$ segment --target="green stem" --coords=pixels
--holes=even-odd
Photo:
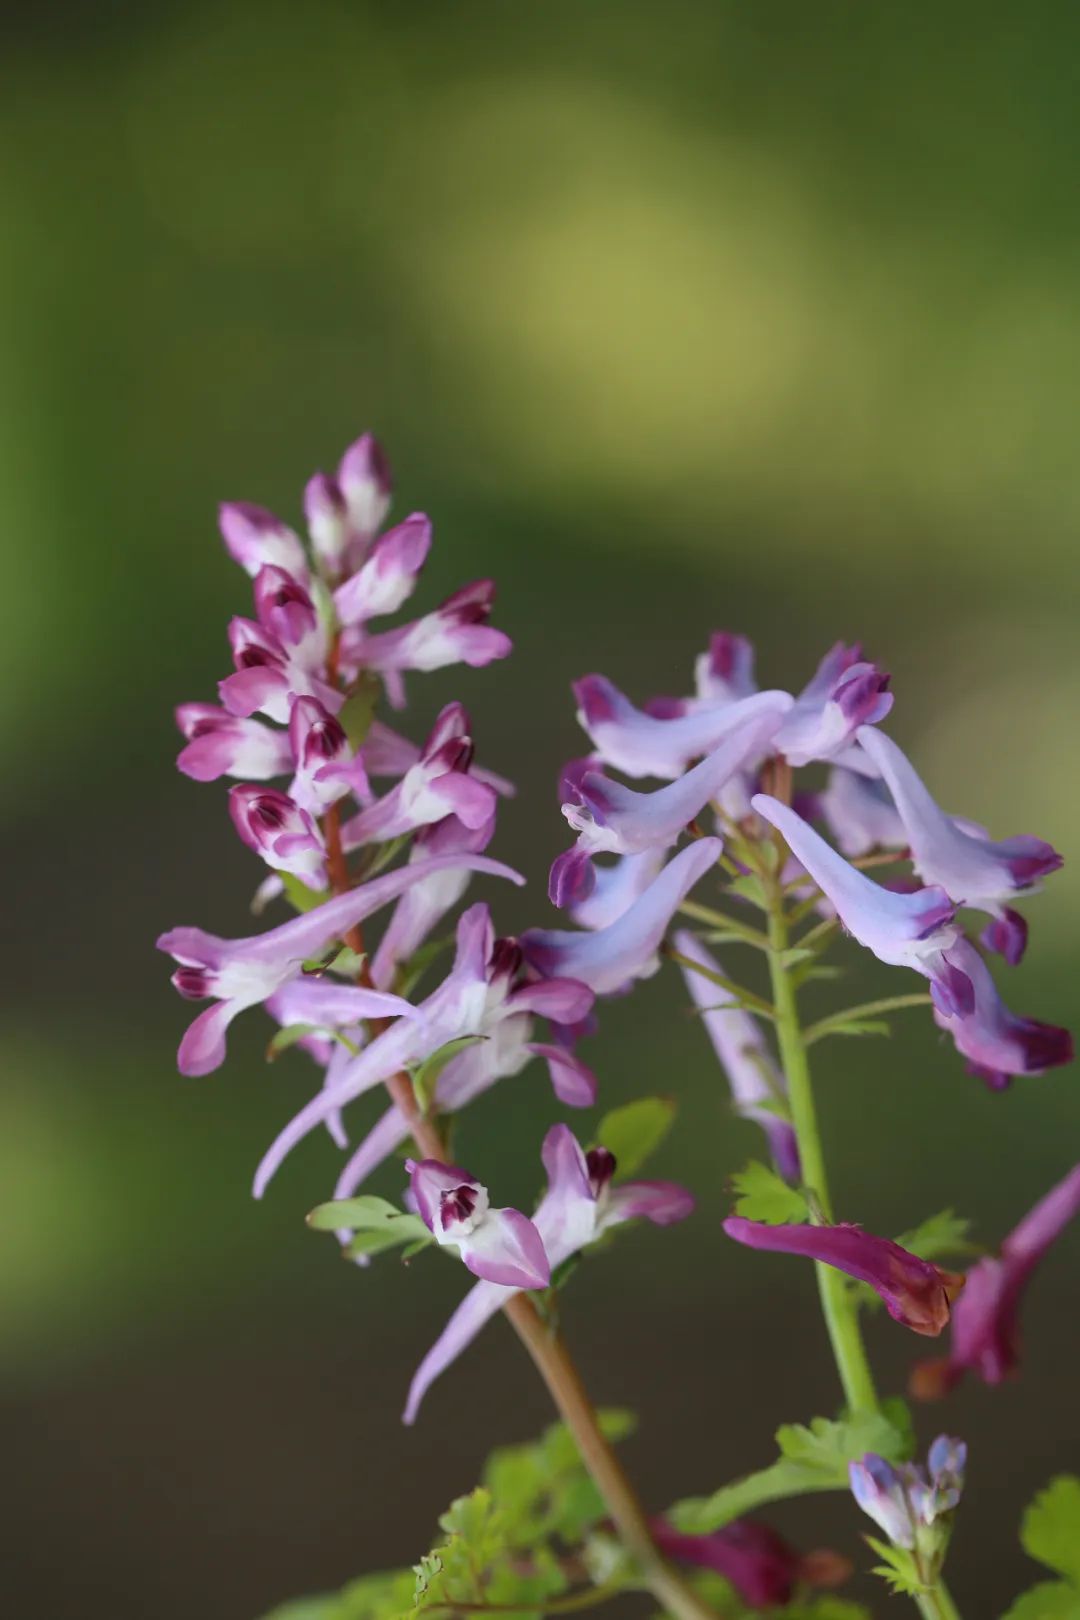
[[[768,950],[768,937],[763,931],[725,913],[693,901],[686,900],[679,907],[680,913],[708,925],[717,931],[725,931],[737,936],[739,940],[763,950]]]
[[[730,994],[743,1009],[772,1021],[775,1017],[775,1010],[766,1000],[714,970],[670,947],[664,947],[663,952],[671,961],[717,985]]]
[[[925,1620],[960,1620],[959,1612],[951,1596],[943,1582],[939,1579],[931,1590],[916,1597],[916,1603]]]
[[[775,1020],[782,1064],[787,1082],[792,1119],[797,1138],[804,1184],[813,1192],[825,1221],[833,1220],[831,1202],[805,1044],[798,1015],[795,991],[782,959],[789,946],[789,925],[778,883],[771,886],[769,913],[770,966]],[[849,1410],[877,1412],[880,1408],[861,1333],[856,1306],[842,1276],[836,1269],[818,1261],[815,1266],[822,1309]]]

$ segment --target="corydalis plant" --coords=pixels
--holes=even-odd
[[[1018,1367],[1020,1301],[1037,1263],[1080,1206],[1079,1166],[967,1277],[948,1266],[970,1255],[965,1224],[947,1212],[894,1239],[832,1207],[807,1053],[832,1035],[874,1035],[894,1010],[927,1010],[974,1073],[996,1091],[1071,1058],[1068,1033],[1009,1011],[986,958],[1016,964],[1027,945],[1027,923],[1014,906],[1062,863],[1048,843],[1026,835],[1000,839],[940,808],[900,748],[880,728],[894,705],[887,677],[855,647],[833,646],[800,692],[757,688],[750,642],[720,631],[695,662],[695,691],[636,705],[601,675],[577,682],[578,716],[593,751],[563,769],[560,801],[576,840],[553,864],[548,893],[573,923],[500,938],[484,900],[458,913],[448,967],[441,950],[474,875],[523,880],[487,853],[509,783],[477,761],[467,710],[451,702],[423,737],[408,738],[379,712],[406,709],[405,674],[504,658],[511,644],[489,621],[495,590],[479,580],[406,622],[390,622],[419,587],[433,528],[422,513],[386,529],[393,487],[386,456],[368,434],[305,490],[306,539],[264,509],[235,502],[220,510],[225,547],[252,579],[253,611],[228,627],[234,670],[219,682],[220,703],[182,704],[180,770],[201,783],[233,778],[226,804],[239,839],[266,867],[254,906],[291,905],[297,916],[230,940],[181,926],[161,936],[181,995],[210,1001],[180,1042],[181,1072],[202,1076],[225,1060],[227,1030],[238,1014],[261,1006],[270,1020],[269,1057],[296,1046],[308,1093],[265,1150],[254,1175],[258,1197],[313,1131],[326,1130],[344,1157],[331,1198],[308,1218],[362,1268],[379,1255],[445,1251],[475,1279],[412,1377],[403,1416],[415,1422],[426,1394],[497,1313],[506,1315],[548,1387],[563,1423],[540,1442],[495,1452],[480,1486],[441,1519],[442,1538],[414,1570],[369,1577],[302,1610],[320,1620],[381,1620],[418,1611],[569,1613],[640,1586],[679,1620],[769,1612],[838,1614],[812,1591],[847,1574],[839,1554],[798,1554],[751,1514],[806,1491],[850,1489],[887,1539],[872,1539],[881,1572],[927,1616],[956,1620],[942,1572],[967,1460],[962,1442],[939,1437],[920,1470],[903,1406],[879,1398],[862,1338],[861,1313],[878,1300],[901,1327],[936,1338],[954,1317],[952,1354],[914,1369],[915,1394],[943,1394],[968,1370],[993,1383]],[[552,1123],[540,1148],[546,1186],[525,1210],[494,1203],[506,1165],[475,1163],[457,1123],[470,1104],[542,1061],[558,1108],[581,1109],[596,1101],[599,1081],[578,1050],[610,996],[622,996],[659,971],[666,956],[679,965],[739,1112],[762,1126],[775,1169],[753,1162],[737,1175],[728,1238],[812,1262],[845,1402],[840,1417],[780,1427],[777,1458],[755,1473],[657,1513],[644,1507],[612,1448],[626,1421],[594,1410],[558,1327],[569,1276],[626,1226],[684,1222],[695,1203],[687,1188],[635,1175],[671,1124],[673,1101],[649,1096],[604,1115],[595,1134]],[[886,964],[917,975],[913,988],[801,1022],[798,993],[809,980],[837,974],[823,959],[845,934]],[[397,1203],[362,1190],[375,1168],[407,1151]],[[769,986],[753,988],[728,966],[737,951],[763,962]],[[369,1092],[385,1097],[376,1120],[358,1123]]]

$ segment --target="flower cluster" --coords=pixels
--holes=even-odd
[[[849,1465],[851,1491],[862,1510],[877,1523],[894,1546],[907,1551],[936,1552],[945,1523],[960,1501],[966,1464],[966,1445],[942,1434],[930,1446],[925,1469],[909,1463],[895,1468],[879,1455],[869,1454]]]

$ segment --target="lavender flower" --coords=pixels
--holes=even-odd
[[[714,750],[747,721],[782,716],[792,707],[791,695],[780,691],[765,691],[715,708],[703,709],[663,720],[636,708],[610,681],[599,675],[588,675],[573,684],[579,706],[577,718],[605,763],[632,777],[653,776],[674,781],[695,758]]]
[[[237,717],[216,705],[204,703],[185,703],[175,710],[177,725],[188,743],[177,758],[177,767],[194,781],[207,782],[226,776],[262,781],[284,774],[292,767],[292,756],[286,736],[281,732],[255,719]]]
[[[309,482],[305,491],[304,506],[313,549],[326,573],[333,579],[350,569],[359,568],[389,509],[392,493],[392,475],[384,451],[373,435],[366,432],[345,453],[334,478],[318,472]]]
[[[312,890],[321,891],[326,884],[325,848],[321,834],[311,815],[285,794],[273,788],[243,784],[235,786],[229,791],[229,810],[238,834],[246,845],[276,871],[291,873]]]
[[[883,1531],[893,1545],[910,1551],[928,1542],[928,1551],[940,1545],[940,1536],[924,1537],[924,1533],[956,1509],[962,1492],[967,1450],[963,1442],[941,1435],[931,1444],[925,1470],[910,1464],[895,1467],[873,1452],[849,1464],[850,1487],[858,1505]]]
[[[999,997],[991,973],[974,945],[962,939],[949,953],[951,963],[972,987],[973,999],[971,1007],[953,1012],[934,1005],[935,1022],[951,1036],[958,1050],[967,1061],[967,1069],[995,1090],[1006,1089],[1015,1075],[1035,1075],[1073,1060],[1072,1039],[1069,1030],[1012,1014]]]
[[[515,1208],[491,1208],[487,1189],[467,1172],[430,1158],[419,1162],[406,1160],[411,1192],[419,1214],[440,1245],[456,1248],[464,1265],[475,1275],[493,1284],[518,1289],[546,1288],[550,1280],[550,1265],[539,1233],[531,1221]]]
[[[294,531],[265,509],[246,502],[222,503],[219,509],[219,522],[221,533],[230,556],[253,578],[267,565],[279,567],[303,581],[308,577],[307,561],[302,543]]]

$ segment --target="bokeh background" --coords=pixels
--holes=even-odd
[[[279,1600],[419,1555],[437,1513],[495,1441],[530,1436],[549,1419],[543,1394],[502,1323],[437,1387],[413,1433],[396,1422],[409,1373],[461,1289],[459,1273],[433,1262],[350,1274],[301,1220],[334,1175],[334,1150],[313,1137],[258,1207],[247,1189],[260,1150],[310,1081],[299,1053],[266,1070],[257,1018],[238,1026],[228,1069],[199,1082],[175,1074],[172,1050],[186,1019],[152,939],[178,921],[243,933],[254,871],[226,819],[222,792],[176,776],[172,704],[211,694],[227,663],[223,626],[247,597],[214,532],[218,498],[252,498],[296,521],[303,480],[369,426],[387,443],[398,472],[400,514],[421,506],[437,519],[425,601],[478,574],[495,574],[517,655],[499,668],[413,681],[416,727],[458,693],[472,709],[484,759],[520,782],[497,847],[533,879],[526,897],[497,895],[504,928],[550,918],[542,878],[565,837],[552,794],[557,766],[579,747],[567,682],[600,668],[639,696],[686,689],[693,657],[715,626],[752,633],[768,683],[800,683],[833,638],[860,638],[895,677],[894,731],[946,805],[1004,832],[1037,830],[1075,858],[1080,342],[1076,7],[605,1],[530,5],[218,2],[9,9],[0,108],[2,603],[7,1064],[0,1116],[0,1417],[4,1438],[4,1609],[64,1620],[253,1620]],[[752,1128],[731,1118],[709,1051],[672,974],[608,1010],[592,1053],[607,1105],[658,1088],[680,1096],[681,1118],[655,1171],[691,1180],[701,1211],[683,1233],[642,1232],[584,1270],[568,1296],[569,1331],[598,1400],[636,1405],[643,1422],[628,1457],[653,1507],[768,1460],[772,1425],[838,1404],[807,1268],[724,1245],[725,1177],[758,1147]],[[837,1043],[821,1052],[819,1088],[842,1213],[889,1232],[952,1204],[991,1242],[1079,1155],[1080,1093],[1070,1070],[989,1097],[918,1013],[887,1043]],[[954,1588],[968,1615],[996,1615],[1035,1574],[1015,1541],[1019,1507],[1052,1472],[1080,1464],[1076,1367],[1078,1230],[1051,1257],[1031,1297],[1025,1377],[1002,1391],[964,1390],[943,1418],[972,1441],[972,1481],[953,1556]],[[467,1159],[528,1200],[552,1100],[533,1071],[476,1109],[464,1127]],[[1008,978],[1013,1004],[1059,1023],[1075,1018],[1079,891],[1073,867],[1037,902],[1030,960]],[[824,1498],[774,1516],[804,1542],[838,1544],[866,1564],[848,1503]],[[885,1378],[898,1385],[920,1345],[883,1318],[869,1330]],[[882,981],[852,956],[860,992]]]

